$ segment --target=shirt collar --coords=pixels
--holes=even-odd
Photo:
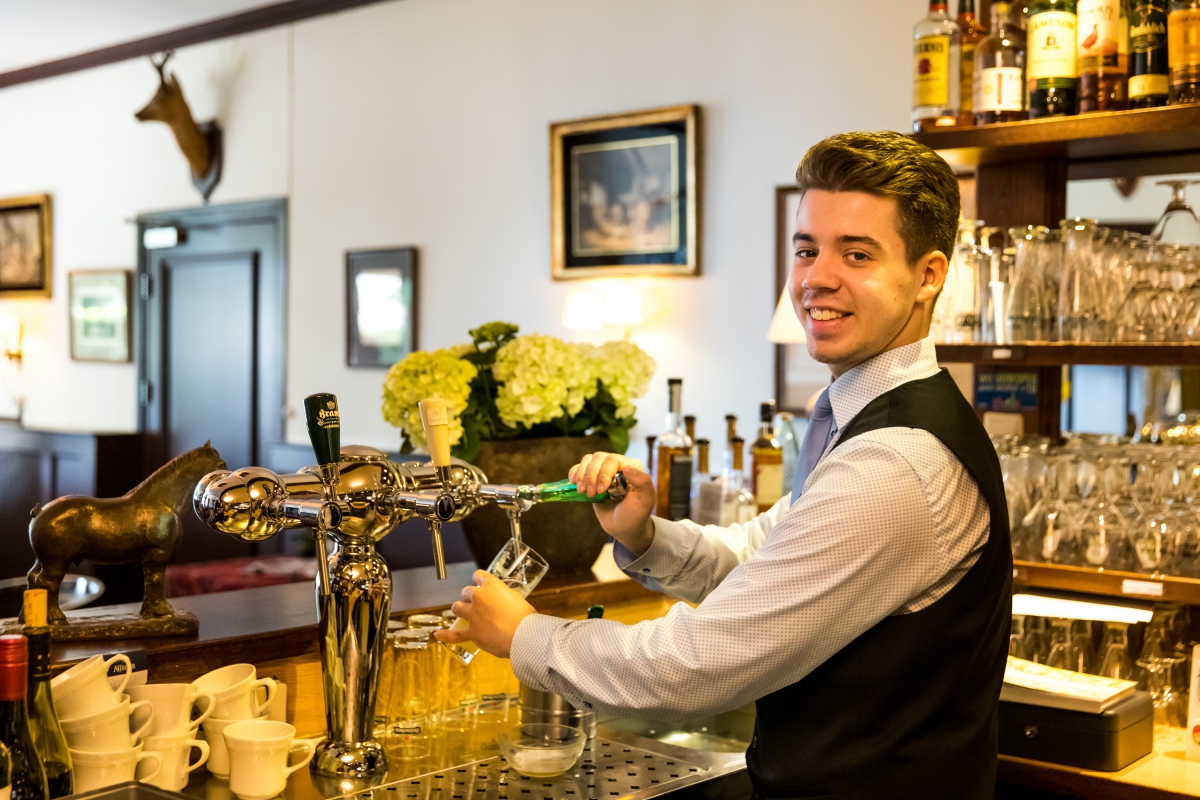
[[[835,430],[839,431],[867,405],[877,397],[905,383],[930,377],[938,372],[938,367],[933,336],[928,336],[920,341],[883,352],[858,365],[832,381],[829,388],[829,397],[834,416]]]

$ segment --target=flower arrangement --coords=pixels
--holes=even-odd
[[[382,413],[386,421],[401,429],[403,454],[425,446],[418,405],[419,401],[433,395],[443,398],[447,406],[452,454],[470,462],[476,457],[483,441],[597,434],[608,436],[615,451],[624,453],[629,444],[629,431],[636,423],[633,400],[644,395],[657,365],[638,345],[623,340],[597,346],[572,343],[540,334],[520,335],[518,325],[493,321],[470,331],[472,343],[429,352],[416,351],[391,367],[384,380]]]

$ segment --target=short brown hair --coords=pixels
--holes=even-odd
[[[833,135],[811,146],[797,168],[796,179],[802,194],[812,189],[839,192],[857,191],[896,200],[898,216],[898,230],[905,246],[906,261],[911,265],[931,251],[939,250],[950,259],[956,242],[960,207],[960,193],[957,179],[948,163],[931,149],[896,131],[850,132]]]

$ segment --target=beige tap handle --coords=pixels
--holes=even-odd
[[[447,467],[451,465],[448,425],[448,417],[445,402],[442,398],[434,397],[420,401],[419,405],[423,427],[433,467]]]

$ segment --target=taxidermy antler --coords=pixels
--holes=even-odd
[[[160,77],[160,84],[154,96],[144,108],[134,115],[140,121],[161,121],[169,126],[190,166],[194,178],[199,179],[207,175],[212,164],[213,154],[209,139],[194,120],[175,74],[166,74],[165,66],[175,52],[171,49],[157,58],[149,56]]]

